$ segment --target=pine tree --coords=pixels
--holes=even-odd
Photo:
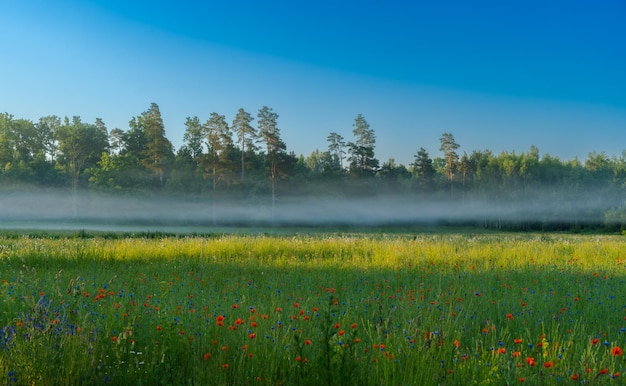
[[[414,157],[415,159],[411,166],[413,166],[414,175],[417,177],[418,183],[421,189],[427,191],[431,190],[434,185],[434,179],[436,171],[433,165],[433,161],[430,157],[427,151],[421,146],[417,153]]]
[[[375,134],[363,116],[360,113],[355,119],[353,133],[356,139],[354,143],[348,143],[350,156],[350,168],[353,173],[357,173],[361,175],[373,175],[379,166],[379,162],[374,155],[375,141],[376,139]]]
[[[250,123],[255,119],[241,107],[237,113],[233,122],[232,127],[238,137],[241,148],[241,182],[244,183],[245,169],[245,159],[246,151],[254,152],[256,149],[255,141],[257,140],[258,136],[256,129]]]
[[[264,106],[259,110],[258,117],[259,136],[265,141],[267,152],[267,157],[270,165],[270,171],[272,203],[272,214],[274,211],[276,194],[275,189],[275,185],[279,172],[279,163],[283,155],[285,154],[286,146],[280,137],[280,131],[277,125],[278,114],[272,111],[272,109]]]

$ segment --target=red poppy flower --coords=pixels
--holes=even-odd
[[[623,354],[623,350],[618,346],[616,346],[611,349],[611,355],[616,356],[621,356]]]

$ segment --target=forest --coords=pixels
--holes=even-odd
[[[176,150],[167,137],[158,104],[152,103],[147,110],[131,118],[127,129],[108,129],[101,119],[89,124],[76,117],[44,116],[36,122],[15,117],[8,113],[0,115],[0,218],[15,219],[24,211],[38,217],[38,209],[24,197],[37,192],[54,197],[70,197],[71,205],[60,208],[68,218],[87,218],[98,201],[117,200],[115,205],[120,212],[144,205],[144,220],[218,224],[261,223],[314,225],[320,223],[353,224],[414,224],[423,223],[464,225],[516,230],[570,230],[593,229],[616,231],[626,229],[626,150],[619,156],[592,151],[585,160],[563,160],[540,152],[534,145],[526,152],[475,150],[462,152],[452,133],[441,133],[439,153],[432,155],[417,143],[412,164],[402,165],[391,159],[382,162],[376,158],[376,134],[361,113],[354,120],[351,140],[333,132],[327,134],[328,149],[314,151],[307,156],[291,153],[281,137],[277,113],[265,105],[255,115],[240,108],[231,122],[215,111],[204,122],[196,116],[186,118],[182,147]],[[189,216],[172,216],[178,209]],[[123,198],[128,205],[124,210],[119,204]],[[158,217],[170,207],[170,215]],[[146,202],[159,203],[147,207]]]

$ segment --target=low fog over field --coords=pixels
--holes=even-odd
[[[220,199],[215,202],[173,197],[114,197],[91,193],[78,195],[74,200],[70,193],[58,191],[40,192],[3,192],[0,196],[0,225],[5,228],[23,227],[44,229],[77,228],[113,230],[120,226],[146,227],[207,226],[221,225],[232,226],[276,225],[313,226],[337,225],[366,226],[457,223],[484,226],[496,226],[501,222],[526,222],[555,223],[596,222],[601,221],[607,204],[592,194],[580,199],[534,199],[523,202],[500,202],[484,200],[470,200],[449,202],[444,199],[428,200],[414,196],[384,196],[355,198],[305,197],[279,197],[273,209],[270,200],[264,201],[257,199],[253,201]]]

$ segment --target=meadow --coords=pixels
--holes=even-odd
[[[0,236],[0,384],[19,385],[396,385],[621,384],[626,376],[626,244],[625,236],[505,233],[407,234],[369,233],[328,233],[280,235],[236,235],[124,237],[61,235],[56,237],[20,235]]]

